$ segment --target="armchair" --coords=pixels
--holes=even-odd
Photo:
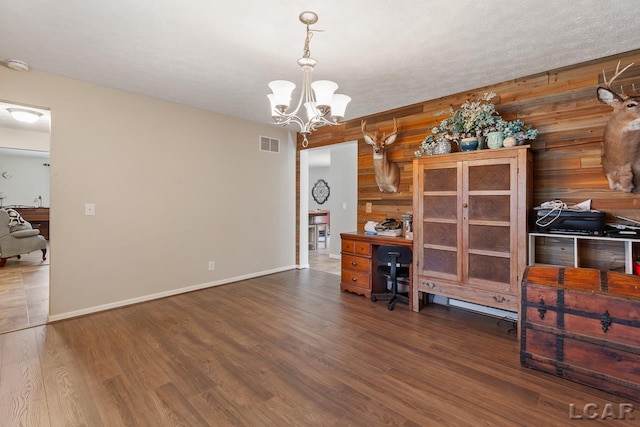
[[[6,209],[0,209],[0,267],[4,267],[8,258],[13,257],[19,257],[23,254],[38,250],[42,250],[42,260],[46,261],[46,251],[47,244],[45,239],[40,235],[38,229],[32,229],[30,223],[23,220],[19,225],[15,224],[16,218],[11,218]]]

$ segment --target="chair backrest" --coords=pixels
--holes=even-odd
[[[0,236],[5,236],[3,235],[9,234],[10,230],[9,225],[10,218],[8,213],[3,209],[0,209]]]
[[[393,263],[394,258],[396,261],[394,262],[401,264],[410,264],[413,258],[412,251],[408,247],[401,245],[381,245],[377,250],[377,257],[380,262],[389,263]]]

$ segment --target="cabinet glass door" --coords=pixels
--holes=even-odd
[[[439,277],[457,280],[459,273],[459,251],[460,241],[458,221],[460,215],[458,190],[460,169],[457,163],[430,165],[424,167],[421,174],[422,192],[422,232],[419,238],[423,248],[421,264],[423,273],[432,277]]]
[[[487,281],[500,284],[498,288],[506,291],[510,289],[512,265],[510,254],[516,234],[516,203],[512,203],[512,198],[517,193],[514,188],[516,166],[514,160],[506,158],[487,161],[465,162],[464,169],[467,184],[463,196],[463,213],[464,245],[464,251],[468,253],[467,264],[463,266],[463,276],[467,278],[468,284],[481,284]]]

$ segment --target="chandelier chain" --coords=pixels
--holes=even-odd
[[[310,46],[309,48],[311,37],[312,39],[313,34],[310,29],[308,25],[307,26],[307,35],[305,41],[303,54],[303,58],[309,58],[310,56]]]

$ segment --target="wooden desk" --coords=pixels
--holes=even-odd
[[[324,223],[329,223],[329,219],[330,211],[328,210],[313,210],[309,211],[309,224]]]
[[[324,233],[324,243],[325,249],[327,244],[327,234],[329,233],[330,219],[330,210],[314,210],[309,212],[309,245],[311,250],[315,250],[318,249],[318,245],[320,233]]]
[[[13,208],[21,215],[24,220],[32,224],[32,228],[40,230],[40,234],[46,239],[49,240],[49,208],[23,207],[17,207]]]
[[[382,245],[401,245],[413,249],[413,241],[403,237],[375,236],[362,233],[341,233],[342,245],[341,256],[342,260],[341,283],[340,287],[341,291],[347,291],[363,295],[369,300],[371,293],[385,292],[386,287],[386,281],[384,277],[377,273],[377,268],[380,264],[376,256],[377,248]],[[412,266],[410,273],[409,296],[412,296]],[[412,297],[409,301],[409,309],[412,310]]]

